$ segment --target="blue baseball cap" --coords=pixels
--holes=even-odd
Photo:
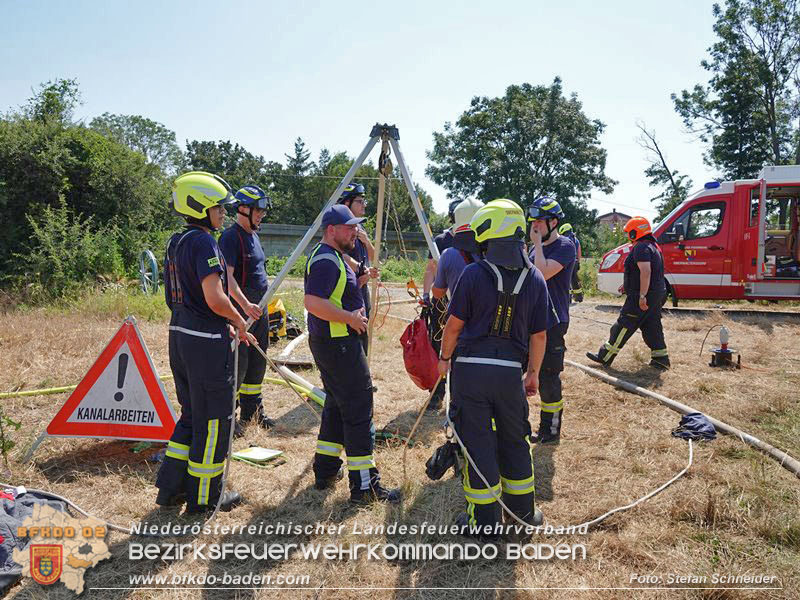
[[[322,226],[326,227],[329,225],[352,225],[359,224],[366,220],[364,217],[360,218],[355,217],[354,215],[348,207],[342,204],[338,204],[330,207],[323,213],[322,222]]]

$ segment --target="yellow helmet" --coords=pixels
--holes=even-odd
[[[214,206],[233,203],[234,199],[231,188],[226,181],[217,175],[200,171],[192,171],[181,175],[174,180],[172,187],[172,201],[174,209],[181,215],[198,219],[206,218],[208,209]]]
[[[508,199],[497,199],[491,201],[477,211],[473,216],[470,222],[470,227],[475,233],[475,242],[482,243],[486,241],[512,238],[522,240],[525,236],[526,222],[524,212],[518,204]]]

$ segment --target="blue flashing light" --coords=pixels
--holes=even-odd
[[[720,182],[716,181],[713,181],[705,183],[704,188],[707,189],[714,189],[720,187]]]

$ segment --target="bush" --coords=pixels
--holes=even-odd
[[[44,206],[38,215],[27,214],[26,219],[33,232],[27,253],[14,253],[24,275],[17,278],[17,284],[29,291],[26,295],[34,301],[60,298],[73,296],[88,283],[95,281],[100,277],[118,281],[124,274],[124,267],[118,243],[119,232],[116,226],[95,227],[92,217],[84,219],[70,210],[62,196],[56,208]]]
[[[267,274],[271,277],[275,277],[284,266],[289,257],[269,256],[266,259],[266,268]],[[301,255],[289,271],[288,276],[293,277],[303,277],[307,260],[307,256]]]
[[[628,240],[624,232],[621,228],[611,228],[604,225],[597,225],[591,235],[580,237],[582,248],[582,253],[584,257],[591,257],[600,258],[606,252],[620,245],[627,243]]]
[[[413,260],[405,258],[395,257],[389,257],[381,266],[381,280],[387,282],[407,282],[411,276],[421,289],[422,281],[427,260]]]

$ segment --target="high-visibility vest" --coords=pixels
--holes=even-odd
[[[338,252],[332,253],[324,253],[318,254],[322,244],[318,244],[312,252],[307,263],[306,270],[306,276],[309,276],[311,266],[316,262],[320,260],[329,260],[337,264],[339,269],[339,276],[337,284],[328,300],[334,304],[338,308],[342,309],[342,299],[347,280],[346,268],[341,256]],[[331,338],[345,337],[349,335],[346,323],[333,321],[329,321],[330,332]]]

